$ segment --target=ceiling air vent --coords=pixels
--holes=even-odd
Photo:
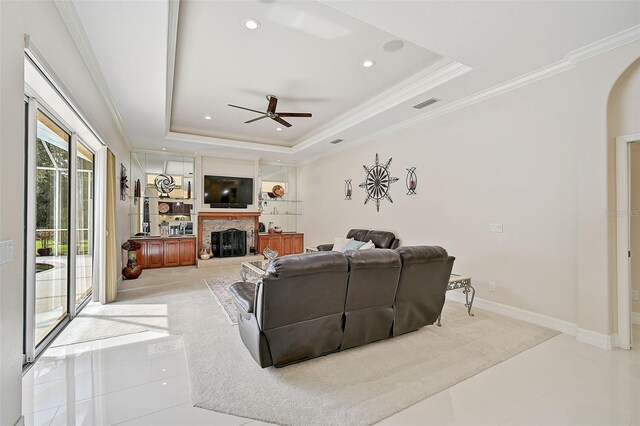
[[[344,139],[337,139],[332,141],[331,140],[330,144],[338,144],[344,141],[342,140]]]
[[[421,109],[428,106],[440,101],[441,100],[436,98],[432,98],[413,106],[413,108],[420,109]]]

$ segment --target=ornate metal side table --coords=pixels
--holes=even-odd
[[[449,282],[447,287],[447,291],[462,289],[465,296],[465,306],[467,309],[469,316],[475,316],[471,311],[475,295],[475,290],[471,283],[471,276],[464,276],[455,274],[451,274]],[[441,326],[441,314],[437,320],[437,326]],[[471,292],[471,298],[468,297]]]

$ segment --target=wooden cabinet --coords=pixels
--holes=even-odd
[[[144,268],[158,268],[165,267],[194,265],[196,252],[195,247],[195,238],[151,238],[149,239],[135,239],[142,245],[141,249],[137,253],[137,262]]]
[[[162,267],[164,262],[163,260],[164,246],[163,241],[148,241],[147,243],[146,258],[147,256],[146,267],[149,268],[155,268]]]
[[[195,256],[196,252],[195,245],[195,239],[186,239],[180,240],[180,244],[179,261],[181,266],[191,265],[195,264]]]
[[[280,255],[296,254],[304,252],[304,235],[301,233],[261,233],[259,236],[259,252],[262,253],[266,247],[268,247],[279,252]]]
[[[170,240],[164,242],[164,266],[170,267],[173,266],[180,266],[180,240]]]

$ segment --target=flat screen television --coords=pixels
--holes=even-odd
[[[253,203],[253,179],[250,178],[204,175],[204,203],[209,204],[214,208],[244,208]]]

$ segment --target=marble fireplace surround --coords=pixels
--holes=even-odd
[[[202,249],[204,244],[211,245],[211,232],[222,231],[232,228],[242,230],[247,232],[247,254],[249,254],[249,249],[251,246],[251,229],[254,229],[254,246],[258,247],[259,212],[200,212],[198,215],[198,245],[197,250],[199,254]]]

